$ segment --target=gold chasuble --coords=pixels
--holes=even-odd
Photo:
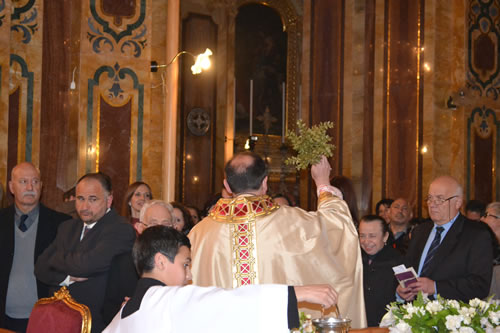
[[[328,192],[321,192],[318,202],[318,211],[308,212],[296,207],[278,206],[269,196],[254,196],[242,195],[235,198],[220,199],[209,215],[194,227],[188,236],[191,242],[193,284],[201,286],[216,286],[226,288],[232,288],[249,284],[285,284],[289,285],[330,284],[336,289],[339,295],[338,305],[342,315],[351,319],[353,328],[366,327],[366,321],[363,292],[362,263],[358,235],[346,203],[342,200]],[[320,307],[307,303],[300,303],[301,310],[319,318]]]

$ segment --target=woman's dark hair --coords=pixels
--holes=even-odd
[[[155,255],[159,252],[167,257],[169,261],[173,263],[175,261],[175,257],[178,253],[181,246],[191,247],[190,241],[183,233],[179,232],[173,228],[161,225],[146,228],[137,238],[133,246],[132,255],[135,266],[140,277],[143,273],[152,271],[155,265],[154,260]]]
[[[198,216],[198,222],[201,221],[202,217],[200,210],[195,206],[194,205],[190,205],[184,204],[184,205],[188,210],[191,209],[195,210]],[[193,225],[195,224],[193,220],[192,223],[193,221]],[[190,215],[191,217],[191,214]]]
[[[344,201],[347,203],[350,212],[355,225],[358,226],[359,222],[359,216],[357,202],[357,198],[352,181],[348,178],[344,176],[336,176],[331,180],[331,184],[337,188],[342,192]]]
[[[384,205],[385,206],[389,208],[392,204],[394,200],[393,199],[385,198],[383,199],[381,199],[378,203],[377,201],[375,212],[377,214],[379,214],[379,210],[380,206]]]
[[[220,193],[221,192],[213,194],[205,203],[204,206],[202,213],[202,215],[200,215],[200,220],[201,220],[209,215],[211,208],[222,198],[222,194]]]
[[[232,193],[238,194],[250,190],[258,190],[261,186],[264,179],[268,173],[267,166],[263,159],[259,155],[252,152],[243,152],[235,155],[232,159],[228,161],[225,167],[225,176]],[[241,158],[241,156],[248,156],[252,158],[252,162],[249,164],[242,162],[234,163],[235,159]]]
[[[182,231],[185,234],[189,233],[189,232],[193,227],[194,226],[191,215],[190,214],[186,207],[182,204],[178,202],[171,202],[170,204],[175,208],[181,210],[183,217],[184,221],[184,225]]]
[[[143,185],[147,187],[151,195],[151,199],[153,199],[153,197],[151,189],[149,185],[141,181],[137,181],[131,184],[130,184],[125,194],[124,199],[122,205],[122,211],[121,209],[122,216],[126,217],[129,220],[132,215],[131,209],[132,209],[129,203],[133,195],[139,186]]]
[[[366,215],[361,218],[360,223],[362,222],[369,223],[375,222],[379,222],[380,225],[382,229],[383,235],[387,234],[385,233],[390,233],[389,224],[385,223],[387,222],[380,216],[376,215],[369,214],[371,215]]]

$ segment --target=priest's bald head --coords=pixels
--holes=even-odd
[[[228,161],[225,167],[225,174],[224,185],[227,190],[235,195],[246,193],[257,195],[262,195],[266,194],[267,190],[268,171],[267,166],[263,159],[258,155],[252,152],[243,152],[235,155],[232,159]]]

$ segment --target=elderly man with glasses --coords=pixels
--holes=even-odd
[[[120,309],[125,297],[131,297],[135,290],[139,276],[136,271],[131,251],[117,256],[112,261],[108,279],[105,298],[102,311],[102,315],[107,326]],[[160,200],[154,200],[145,203],[140,212],[139,222],[134,225],[136,230],[139,235],[145,230],[150,227],[158,225],[173,227],[173,205]]]
[[[400,297],[408,301],[413,300],[419,291],[435,298],[438,294],[444,298],[466,301],[477,297],[481,299],[487,296],[489,291],[492,273],[492,237],[485,224],[470,221],[460,214],[460,210],[463,200],[463,190],[457,181],[449,176],[442,176],[435,179],[430,185],[427,200],[429,215],[432,222],[419,225],[412,232],[412,236],[406,258],[406,267],[412,266],[417,271],[419,276],[418,281],[405,288],[398,286],[397,293]]]

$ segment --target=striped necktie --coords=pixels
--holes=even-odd
[[[428,270],[431,262],[441,242],[441,234],[444,230],[444,227],[437,227],[435,236],[430,246],[422,268],[420,276],[427,276]]]
[[[19,228],[22,232],[24,232],[28,229],[25,223],[25,222],[28,218],[28,215],[24,214],[22,216],[21,214]]]

